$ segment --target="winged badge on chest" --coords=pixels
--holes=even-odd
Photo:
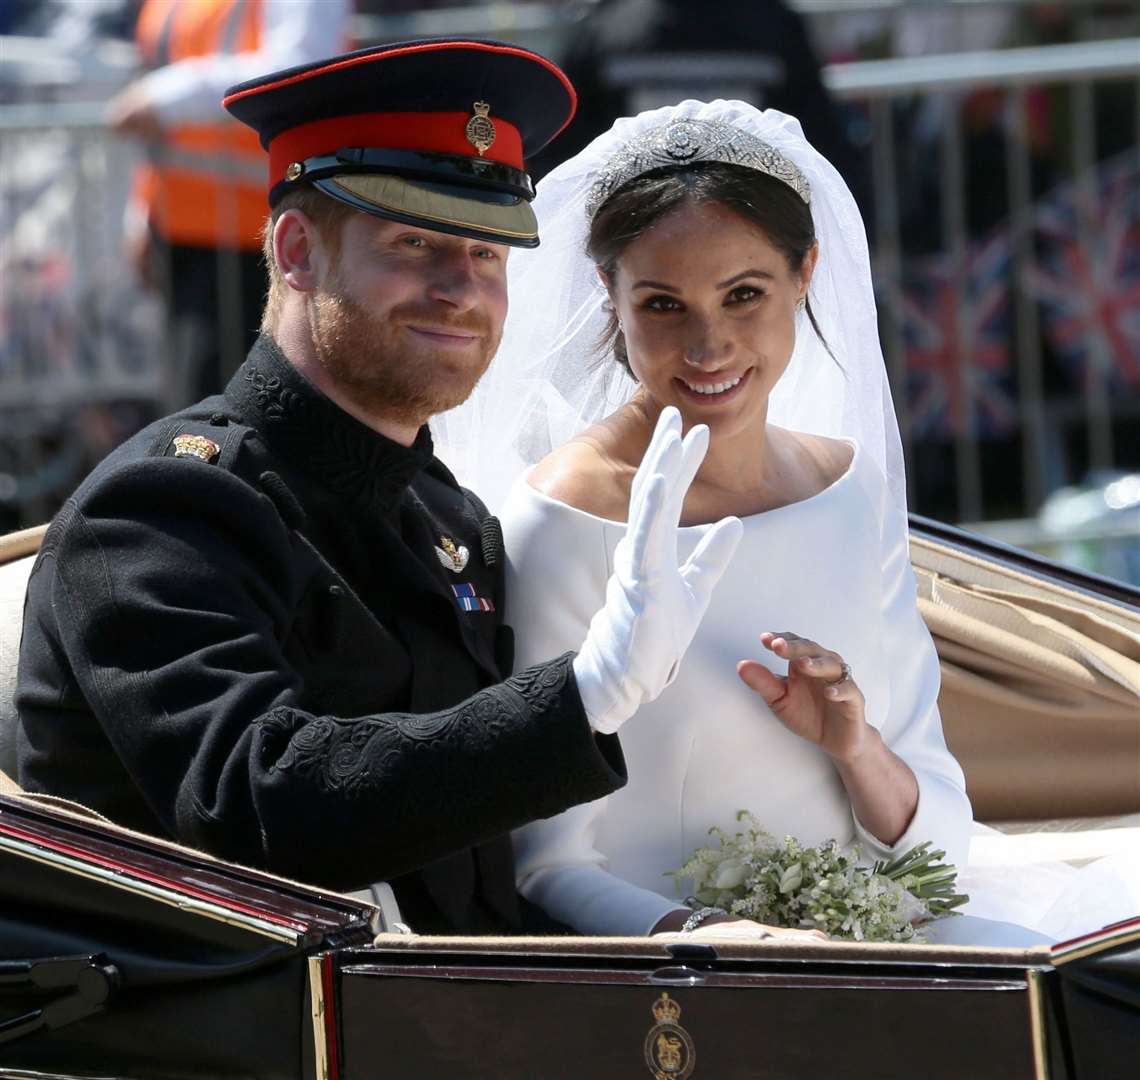
[[[455,573],[461,573],[467,565],[469,560],[469,552],[466,546],[458,545],[452,540],[445,536],[441,536],[439,545],[434,549],[441,564],[447,569]]]

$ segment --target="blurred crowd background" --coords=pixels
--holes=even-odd
[[[0,0],[0,532],[45,521],[101,456],[145,422],[223,385],[256,333],[263,285],[256,220],[263,205],[260,152],[224,121],[218,87],[296,62],[383,41],[461,34],[518,42],[562,61],[581,93],[581,112],[572,127],[533,165],[538,178],[621,115],[686,98],[734,97],[796,114],[810,139],[839,167],[863,208],[874,260],[882,336],[906,452],[912,511],[1140,585],[1140,0],[571,0],[488,4],[383,0]]]

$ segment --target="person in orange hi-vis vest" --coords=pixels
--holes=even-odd
[[[226,87],[269,71],[304,64],[344,49],[354,0],[143,0],[135,32],[141,58],[150,71],[120,92],[109,104],[108,123],[117,133],[143,141],[147,163],[137,171],[125,226],[127,255],[145,285],[162,290],[167,305],[172,369],[170,384],[171,405],[179,405],[221,389],[257,335],[266,281],[260,262],[260,231],[266,216],[264,196],[268,162],[253,133],[228,117],[220,105]]]

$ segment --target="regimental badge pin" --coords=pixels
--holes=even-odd
[[[651,1008],[656,1022],[647,1035],[644,1045],[645,1061],[654,1080],[685,1080],[693,1074],[696,1062],[695,1046],[690,1035],[679,1023],[681,1006],[664,991]]]
[[[478,151],[481,157],[492,146],[496,138],[496,129],[494,123],[489,117],[490,106],[487,102],[478,101],[473,104],[474,115],[468,120],[466,127],[466,136],[468,140]]]
[[[184,433],[173,437],[174,456],[179,458],[190,457],[199,459],[207,463],[213,462],[218,456],[220,452],[220,446],[212,440],[200,435]]]
[[[446,568],[455,573],[463,572],[469,561],[469,552],[466,546],[456,545],[454,541],[444,535],[440,537],[440,546],[436,546],[435,550],[441,564]]]

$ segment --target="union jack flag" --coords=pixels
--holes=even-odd
[[[1045,336],[1063,362],[1086,389],[1098,372],[1110,388],[1135,390],[1140,384],[1140,171],[1132,154],[1099,167],[1090,206],[1086,189],[1067,183],[1038,204],[1036,222],[1041,255],[1028,276],[1029,287],[1040,303]],[[1082,235],[1079,214],[1084,214],[1084,231]]]
[[[905,346],[906,397],[913,434],[919,438],[945,438],[963,435],[979,438],[1002,436],[1015,428],[1017,422],[1010,343],[1010,249],[1008,235],[1003,232],[967,249],[964,259],[944,254],[912,262],[895,299]]]

